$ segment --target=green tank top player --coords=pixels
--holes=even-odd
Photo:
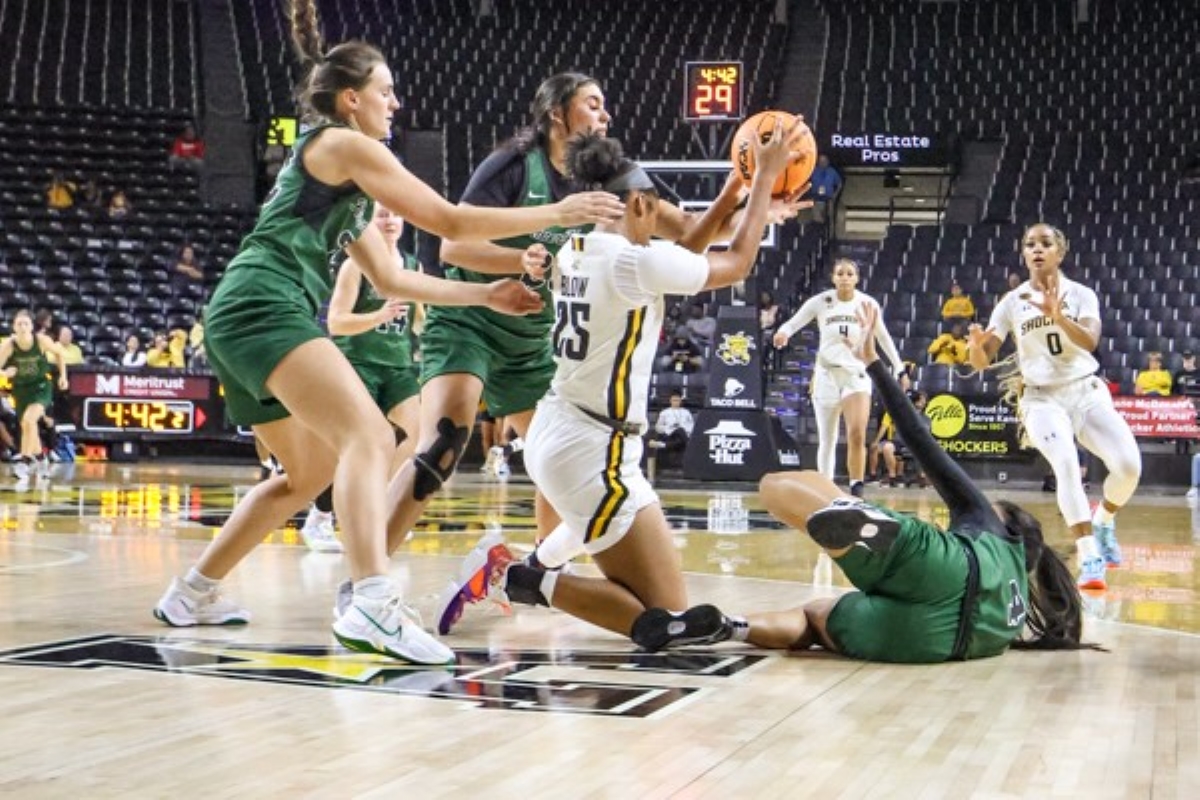
[[[38,424],[52,404],[54,382],[51,376],[58,372],[57,386],[64,391],[68,389],[66,363],[60,346],[45,334],[35,333],[32,315],[26,309],[16,312],[13,321],[13,335],[0,343],[0,367],[11,382],[13,401],[17,418],[21,425],[20,458],[25,467],[25,475],[18,474],[19,479],[26,476],[29,460],[42,457],[42,448]]]
[[[483,396],[489,408],[499,415],[531,410],[547,391],[554,369],[549,336],[554,316],[552,298],[547,285],[532,284],[546,304],[540,313],[519,317],[497,314],[486,308],[431,308],[422,341],[421,382],[449,373],[470,373],[484,381]],[[559,174],[550,164],[544,149],[536,146],[525,153],[504,148],[488,157],[473,176],[462,202],[486,206],[527,207],[553,203],[579,188]],[[533,244],[542,244],[552,257],[573,234],[590,230],[588,225],[568,227],[550,227],[528,235],[497,240],[494,244],[521,253]],[[489,283],[506,276],[486,273],[451,265],[445,272],[448,280],[470,283]]]
[[[307,341],[326,335],[317,322],[318,310],[333,292],[333,265],[345,247],[358,239],[372,218],[373,201],[354,184],[332,187],[314,179],[304,167],[303,156],[310,144],[327,129],[346,126],[330,125],[315,127],[301,135],[261,210],[259,220],[229,265],[206,310],[206,349],[209,361],[224,386],[230,419],[242,425],[261,424],[288,416],[287,410],[271,397],[265,386],[267,379],[284,356]]]

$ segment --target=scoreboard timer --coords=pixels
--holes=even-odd
[[[740,120],[743,116],[743,66],[741,61],[704,61],[686,63],[684,74],[684,119],[689,122],[704,121],[723,121]]]
[[[191,435],[197,426],[197,409],[195,403],[189,400],[177,400],[155,401],[92,397],[85,400],[81,427],[86,431]]]

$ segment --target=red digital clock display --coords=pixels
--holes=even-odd
[[[196,409],[193,401],[181,400],[152,401],[148,400],[87,398],[84,405],[82,424],[83,430],[95,432],[137,432],[168,435],[175,434],[182,435],[192,433],[196,425]]]
[[[684,78],[684,118],[688,121],[718,121],[737,120],[743,118],[743,67],[741,62],[735,61],[711,62],[686,62]]]

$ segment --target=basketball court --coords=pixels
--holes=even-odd
[[[246,627],[170,629],[149,612],[171,577],[187,568],[258,474],[248,466],[80,463],[18,490],[8,477],[0,486],[0,586],[6,611],[0,630],[0,711],[6,719],[0,794],[24,797],[207,796],[750,798],[765,797],[1191,797],[1200,780],[1200,612],[1196,573],[1200,510],[1179,496],[1141,492],[1119,518],[1119,531],[1128,566],[1110,574],[1110,591],[1088,599],[1087,637],[1110,652],[1010,653],[995,659],[930,666],[866,664],[818,653],[785,655],[729,644],[665,654],[642,654],[625,640],[554,611],[522,608],[512,617],[474,606],[447,642],[460,654],[455,666],[435,670],[339,650],[329,634],[334,588],[347,574],[342,556],[308,553],[293,528],[276,532],[229,577],[226,591],[255,614]],[[842,575],[819,568],[815,545],[767,517],[753,493],[698,488],[660,490],[688,575],[691,597],[734,612],[791,607],[818,593],[843,591]],[[428,621],[437,595],[481,533],[498,524],[517,549],[532,539],[532,486],[516,477],[507,483],[464,473],[442,494],[393,564]],[[1005,485],[1003,494],[1039,514],[1060,553],[1072,550],[1051,495]],[[932,489],[871,490],[868,497],[936,520],[944,511]]]

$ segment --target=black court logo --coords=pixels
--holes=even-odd
[[[423,697],[469,703],[479,708],[649,718],[686,699],[711,688],[712,678],[727,678],[759,664],[766,656],[734,653],[583,651],[494,651],[470,648],[457,650],[458,662],[441,668],[408,665],[391,659],[324,646],[235,643],[187,638],[103,634],[0,652],[0,665],[38,666],[65,669],[121,668],[305,686]]]

